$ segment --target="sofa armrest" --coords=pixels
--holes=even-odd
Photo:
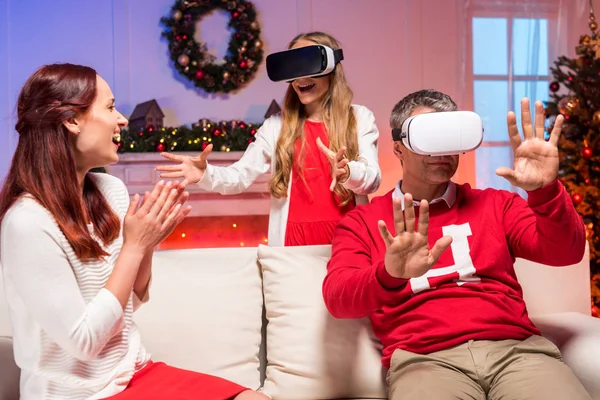
[[[560,349],[565,362],[575,373],[594,400],[600,400],[600,319],[574,312],[549,314],[532,317],[532,320],[542,332],[543,336],[554,342]]]
[[[0,337],[0,371],[3,371],[0,374],[0,400],[19,400],[19,387],[20,371],[14,360],[12,340],[11,338],[4,337]]]

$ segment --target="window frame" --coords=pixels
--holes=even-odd
[[[558,41],[558,35],[559,11],[557,6],[548,0],[538,0],[536,5],[520,5],[515,2],[501,2],[485,0],[474,1],[467,11],[465,74],[465,88],[466,92],[465,101],[470,110],[475,110],[474,89],[476,81],[486,81],[507,82],[508,90],[508,110],[521,112],[514,99],[515,83],[520,82],[537,82],[544,81],[549,84],[552,78],[549,68],[557,57],[556,46],[552,45]],[[513,28],[514,20],[519,18],[534,19],[547,19],[548,67],[547,75],[513,75]],[[473,23],[473,18],[505,18],[507,22],[507,75],[474,74]],[[510,147],[510,142],[507,133],[505,141],[483,141],[480,147]],[[477,181],[478,162],[476,153],[474,154],[475,176],[475,186]],[[513,152],[511,151],[510,168],[514,162]],[[511,191],[517,191],[517,188],[511,185]],[[535,7],[535,10],[525,9]],[[534,101],[538,99],[530,99]]]

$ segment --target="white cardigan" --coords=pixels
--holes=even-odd
[[[281,130],[282,120],[280,115],[276,115],[267,119],[257,132],[255,142],[249,145],[246,151],[238,161],[228,167],[219,167],[208,164],[207,168],[199,184],[202,189],[223,194],[236,194],[244,191],[260,176],[269,170],[273,171],[275,167],[275,160],[274,153]],[[349,179],[342,185],[355,193],[355,200],[357,204],[368,203],[367,195],[377,190],[381,180],[381,173],[378,162],[378,150],[377,143],[379,134],[373,113],[366,107],[358,105],[352,105],[357,121],[357,125],[359,160],[348,162],[350,174]],[[287,197],[279,199],[271,197],[268,240],[270,246],[283,246],[285,236],[289,206],[289,198],[292,179],[290,178]]]

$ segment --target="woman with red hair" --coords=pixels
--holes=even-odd
[[[21,370],[21,399],[179,399],[267,399],[262,395],[220,378],[175,368],[151,361],[141,342],[140,334],[132,318],[133,312],[148,299],[153,250],[190,211],[190,206],[183,206],[189,195],[178,182],[160,183],[142,199],[136,194],[131,202],[125,185],[112,175],[88,172],[119,161],[114,140],[128,121],[115,109],[115,101],[109,86],[92,68],[69,64],[55,64],[41,67],[26,82],[18,98],[18,143],[7,178],[0,194],[0,258],[13,329],[15,361]]]

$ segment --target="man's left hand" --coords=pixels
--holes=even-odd
[[[513,185],[528,191],[536,190],[552,182],[557,178],[559,162],[557,143],[560,136],[564,119],[562,115],[557,116],[548,142],[544,138],[545,129],[544,125],[545,119],[543,103],[539,100],[535,104],[535,122],[532,126],[529,100],[525,97],[521,102],[521,115],[524,140],[522,139],[517,126],[515,112],[509,112],[507,119],[509,136],[514,155],[514,170],[504,166],[496,169],[496,174],[505,178]]]

